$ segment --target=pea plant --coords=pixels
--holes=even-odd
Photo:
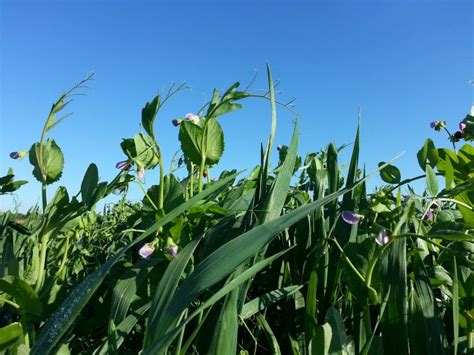
[[[237,82],[224,91],[213,90],[210,101],[194,112],[177,114],[173,120],[181,150],[167,171],[155,124],[163,122],[160,109],[187,87],[173,84],[165,94],[156,96],[141,109],[141,130],[119,144],[125,158],[116,164],[117,174],[110,182],[99,181],[98,166],[89,164],[78,192],[73,195],[62,185],[48,198],[50,185],[60,180],[64,167],[64,156],[51,131],[69,115],[59,116],[94,76],[90,75],[60,96],[50,110],[39,140],[27,150],[11,152],[10,157],[16,161],[28,157],[33,176],[41,187],[41,204],[22,214],[14,211],[0,212],[0,350],[7,354],[387,354],[466,354],[474,352],[474,149],[470,143],[474,136],[474,111],[467,114],[453,134],[445,121],[431,121],[431,128],[448,134],[449,148],[436,147],[429,137],[416,155],[421,175],[404,177],[393,161],[381,162],[369,172],[359,163],[360,126],[355,134],[350,161],[345,165],[340,162],[340,152],[349,147],[332,144],[304,155],[298,155],[298,115],[289,144],[275,147],[278,107],[292,111],[289,104],[277,101],[271,70],[267,67],[268,90],[263,96],[241,89]],[[260,164],[246,175],[235,170],[221,170],[220,175],[211,178],[210,169],[217,171],[225,147],[221,116],[243,109],[243,103],[254,98],[268,103],[271,132],[260,150]],[[0,196],[18,191],[27,181],[17,179],[11,167],[0,180]],[[127,191],[135,183],[144,195],[138,202],[127,199]],[[383,183],[372,192],[367,190],[366,181],[377,174]],[[146,177],[153,168],[158,170],[159,180],[148,186]],[[115,203],[99,203],[112,193],[120,195]],[[418,192],[411,186],[414,181],[425,181],[425,188]],[[182,166],[186,172],[177,175],[175,165]]]

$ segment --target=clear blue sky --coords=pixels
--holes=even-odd
[[[380,160],[388,160],[405,149],[406,153],[397,163],[405,178],[419,173],[415,154],[428,135],[440,144],[449,145],[444,136],[429,129],[429,121],[438,119],[447,120],[453,130],[469,110],[473,100],[473,87],[467,83],[474,78],[473,19],[474,9],[472,1],[213,1],[4,1],[0,2],[1,87],[0,92],[0,175],[5,174],[8,167],[13,167],[19,178],[31,181],[17,195],[23,209],[40,201],[40,185],[34,181],[28,160],[14,161],[7,157],[11,151],[27,149],[39,138],[44,121],[54,100],[64,91],[91,71],[97,73],[86,96],[77,97],[71,105],[72,116],[51,133],[65,153],[66,165],[60,184],[68,187],[71,196],[78,191],[82,177],[89,163],[97,163],[102,180],[109,180],[116,174],[115,163],[124,158],[119,145],[122,138],[132,137],[139,130],[140,114],[142,106],[172,82],[186,81],[193,89],[174,97],[158,116],[156,129],[167,163],[178,148],[177,129],[169,123],[172,119],[197,110],[210,96],[213,87],[224,89],[237,80],[245,86],[258,71],[252,90],[266,89],[265,62],[271,65],[275,79],[280,80],[281,101],[296,97],[296,111],[300,113],[300,153],[318,150],[330,142],[340,145],[352,142],[356,128],[358,105],[362,106],[362,159],[372,171]],[[270,125],[269,102],[252,99],[245,103],[245,109],[222,117],[227,149],[217,170],[234,167],[251,169],[259,161],[259,143],[266,141]],[[288,143],[294,117],[280,108],[276,144]],[[13,198],[5,197],[0,200],[1,210],[13,206]],[[157,182],[156,174],[147,174],[147,186]],[[57,184],[49,188],[52,195]],[[136,190],[131,197],[141,195]]]

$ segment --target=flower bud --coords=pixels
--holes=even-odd
[[[351,211],[342,211],[341,216],[344,221],[349,224],[354,225],[352,224],[356,224],[364,217]]]
[[[131,165],[128,160],[126,160],[124,161],[119,162],[116,164],[116,168],[123,171],[128,171],[131,167]]]
[[[154,248],[151,244],[147,243],[142,246],[139,251],[139,255],[144,258],[147,258],[152,255],[155,249]]]
[[[381,230],[378,234],[376,238],[375,239],[376,243],[380,245],[380,246],[384,246],[389,243],[390,239],[391,238],[387,235],[386,234],[384,230]]]
[[[21,159],[25,157],[28,153],[28,151],[22,151],[18,152],[14,151],[16,152],[12,152],[9,154],[10,158],[15,159]]]

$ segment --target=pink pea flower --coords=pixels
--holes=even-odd
[[[142,181],[144,177],[145,171],[143,168],[141,168],[137,171],[136,176],[139,181]]]
[[[22,151],[18,152],[14,151],[16,152],[12,152],[9,154],[10,158],[15,159],[21,159],[25,157],[27,155],[28,151]]]
[[[174,258],[175,257],[176,257],[178,250],[178,246],[176,245],[171,245],[173,246],[169,246],[165,248],[165,251]]]
[[[199,116],[192,113],[189,113],[185,115],[185,119],[187,119],[187,120],[192,122],[196,124],[198,123],[200,119]]]
[[[464,132],[464,131],[467,126],[464,122],[460,122],[459,125],[459,129],[463,134]]]
[[[151,244],[147,243],[142,246],[139,251],[139,255],[144,258],[147,258],[152,255],[155,249],[154,248]]]
[[[376,243],[380,245],[380,246],[384,246],[389,243],[390,239],[390,237],[386,234],[384,230],[380,231],[375,239]]]
[[[344,221],[349,224],[353,225],[359,223],[359,221],[364,217],[351,211],[342,211],[341,216]]]
[[[116,168],[123,171],[128,171],[131,167],[131,165],[128,160],[126,160],[124,161],[119,162],[116,164]]]

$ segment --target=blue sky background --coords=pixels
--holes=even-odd
[[[427,137],[433,138],[438,145],[449,146],[445,135],[431,131],[429,121],[446,120],[453,131],[469,110],[474,98],[469,80],[474,79],[474,9],[472,1],[201,1],[4,1],[0,3],[1,88],[0,94],[0,176],[11,166],[19,178],[31,181],[15,195],[23,210],[40,200],[40,184],[34,181],[28,160],[14,161],[7,156],[12,151],[26,149],[39,140],[44,121],[52,104],[60,94],[91,71],[95,72],[95,80],[85,92],[88,96],[78,96],[69,107],[74,114],[51,132],[66,157],[65,172],[59,184],[67,186],[72,196],[78,191],[82,177],[89,163],[97,163],[102,180],[110,180],[116,175],[115,163],[124,158],[119,145],[122,138],[131,137],[139,131],[140,113],[144,104],[173,82],[186,82],[193,88],[174,97],[158,115],[156,130],[167,163],[179,148],[177,138],[178,130],[169,123],[172,119],[197,110],[208,100],[214,87],[224,90],[235,81],[240,81],[245,88],[257,70],[258,76],[251,89],[262,93],[266,88],[265,62],[270,63],[275,79],[280,81],[281,102],[296,97],[296,111],[300,113],[300,153],[319,150],[330,142],[340,145],[352,142],[356,130],[358,105],[362,106],[361,159],[371,171],[381,161],[390,159],[402,151],[407,151],[397,163],[404,178],[420,174],[415,154]],[[259,162],[259,144],[267,139],[270,126],[270,104],[263,100],[251,99],[244,103],[245,109],[222,117],[227,149],[215,173],[225,168],[250,169]],[[280,108],[279,112],[276,144],[289,143],[294,116]],[[12,208],[15,204],[13,197],[1,197],[0,209]],[[145,175],[148,186],[159,181],[156,172]],[[141,197],[136,186],[131,193],[132,198]],[[350,147],[342,159],[347,161]],[[52,196],[56,184],[48,189]]]

